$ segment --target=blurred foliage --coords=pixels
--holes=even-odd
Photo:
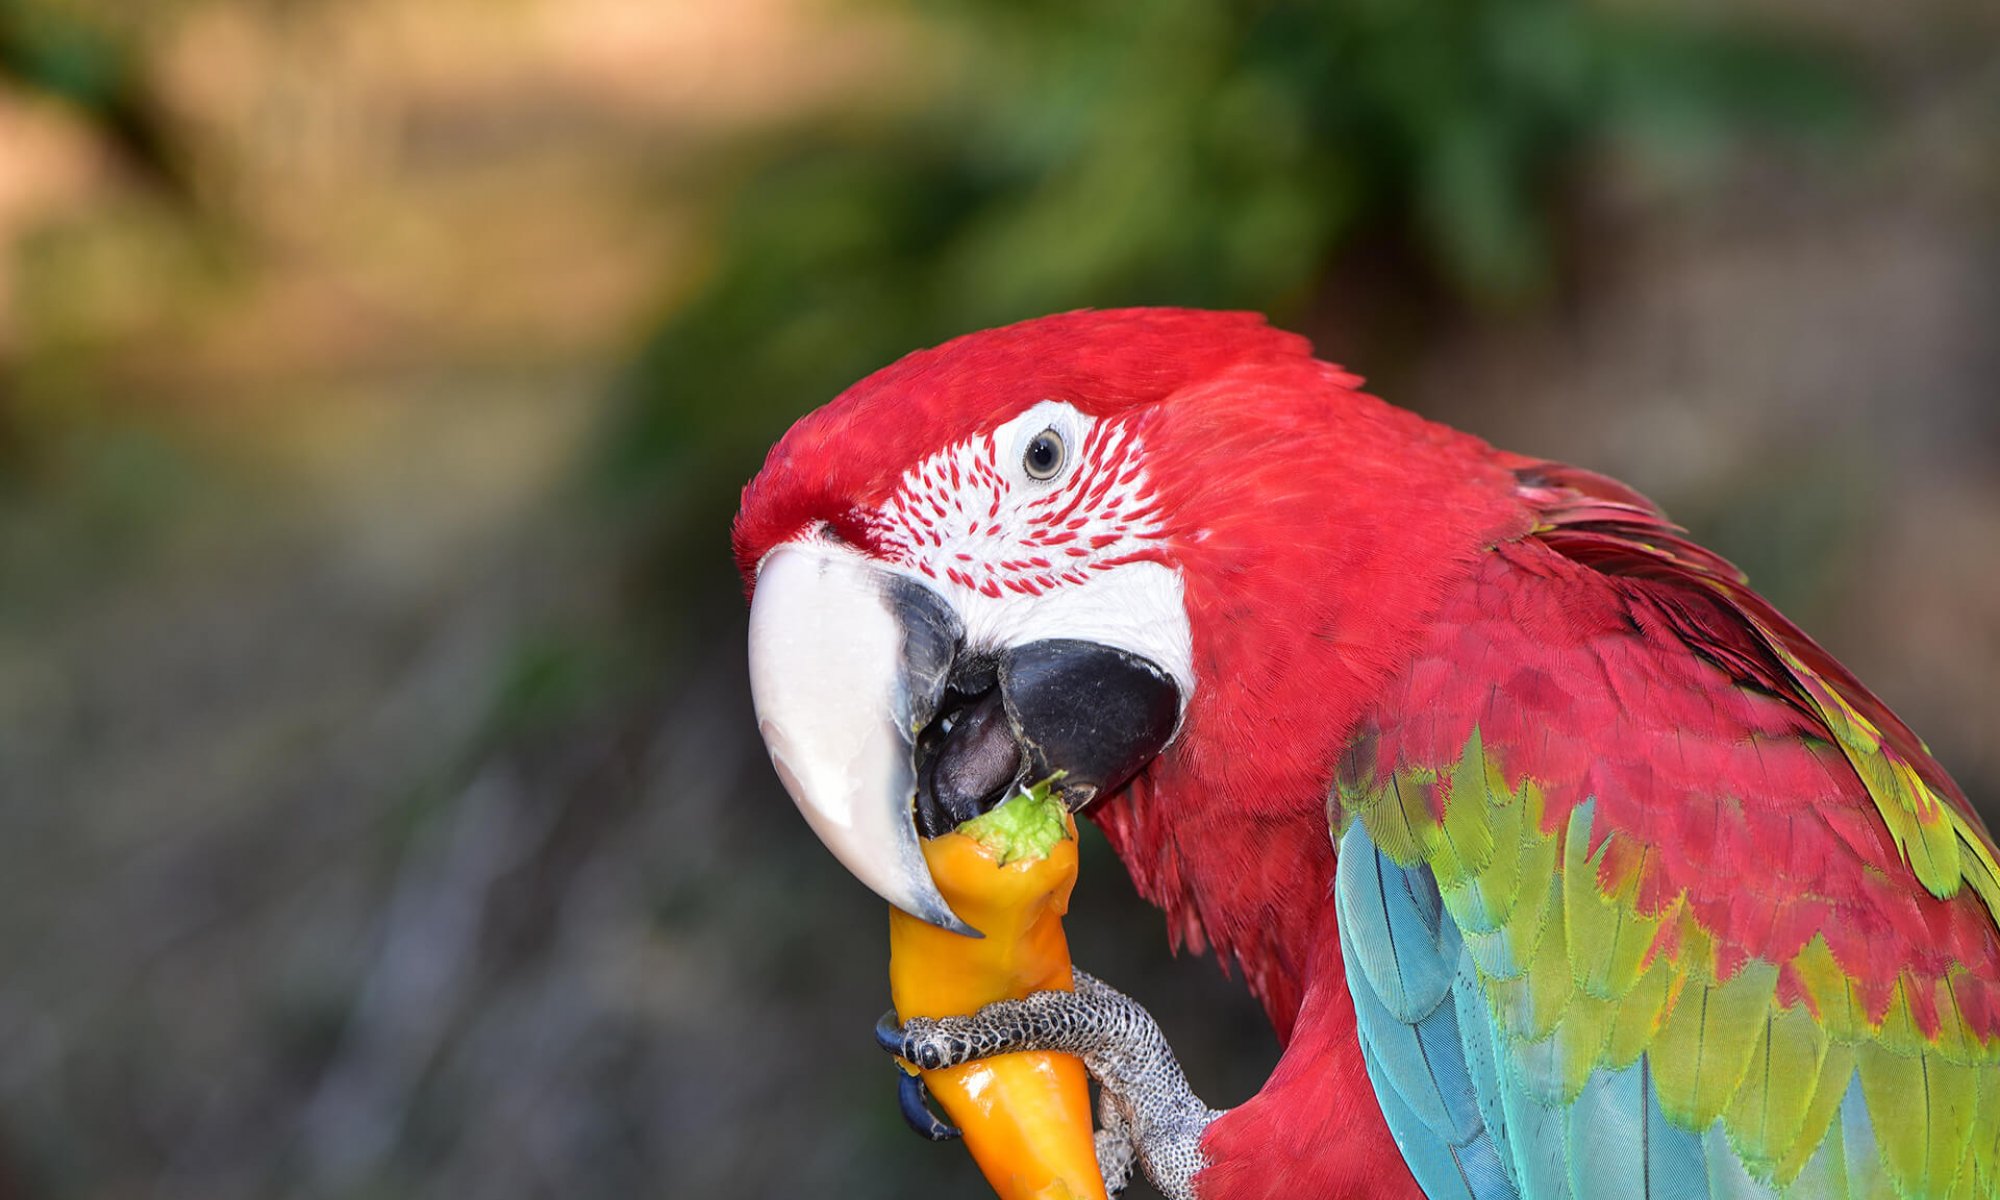
[[[131,35],[135,15],[72,0],[0,0],[0,78],[62,98],[82,112],[137,166],[177,189],[185,185],[175,146],[158,101],[145,80],[142,58]]]
[[[54,4],[39,0],[0,0],[0,71],[26,84],[56,93],[86,107],[109,107],[130,85],[132,63],[125,49],[91,13],[75,4]]]
[[[1854,665],[1901,685],[1987,781],[1998,567],[1990,454],[1935,470],[1990,399],[1991,160],[1974,42],[1895,11],[1846,31],[1777,0],[1768,34],[1661,0],[1351,0],[1347,3],[985,0],[0,0],[0,185],[47,172],[0,229],[0,798],[0,1058],[0,1197],[939,1196],[978,1189],[964,1153],[911,1139],[866,1028],[884,1003],[879,902],[845,875],[786,804],[755,735],[741,662],[744,604],[723,544],[738,489],[789,421],[887,360],[968,329],[1082,304],[1173,303],[1256,306],[1384,375],[1384,347],[1350,335],[1352,299],[1400,315],[1399,294],[1463,307],[1395,328],[1416,368],[1384,394],[1523,450],[1560,452],[1647,485],[1810,625],[1879,602]],[[1267,1077],[1276,1047],[1255,1005],[1208,960],[1170,959],[1159,923],[1092,832],[1072,940],[1078,959],[1148,1002],[1211,1103],[1236,1104]],[[1752,155],[1840,137],[1862,107],[1847,54],[1879,84],[1899,136],[1849,148],[1839,178]],[[198,206],[134,185],[134,122],[181,143]],[[599,508],[557,502],[591,430]],[[1634,175],[1674,203],[1614,213]],[[53,141],[35,158],[5,139],[27,117]]]
[[[975,328],[1077,307],[1141,303],[1260,308],[1282,320],[1308,304],[1332,260],[1360,240],[1398,239],[1412,248],[1448,292],[1473,305],[1515,305],[1546,294],[1560,264],[1560,223],[1571,182],[1592,155],[1611,150],[1697,166],[1752,135],[1821,136],[1847,128],[1858,109],[1852,81],[1830,57],[1784,40],[1643,9],[1552,0],[1359,0],[1341,4],[1270,0],[1169,0],[1149,5],[926,0],[917,9],[936,26],[931,58],[913,70],[900,105],[776,132],[714,202],[723,211],[713,265],[699,293],[650,340],[627,385],[629,414],[610,441],[609,477],[637,491],[672,533],[711,528],[747,464],[802,409],[905,351]],[[681,505],[700,498],[709,504],[697,521]]]

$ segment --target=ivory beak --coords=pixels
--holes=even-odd
[[[941,897],[922,856],[913,814],[917,788],[913,752],[916,735],[935,714],[962,630],[948,605],[927,588],[880,568],[841,544],[800,541],[773,550],[759,569],[750,615],[748,647],[751,688],[761,735],[782,783],[821,841],[859,881],[904,912],[947,930],[979,937]]]

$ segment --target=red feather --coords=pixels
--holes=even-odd
[[[1921,1027],[1933,1028],[1941,985],[1976,1034],[2000,1037],[2000,930],[1971,888],[1941,900],[1918,880],[1826,718],[1831,702],[1878,730],[1885,753],[1922,780],[1985,852],[1992,844],[1962,794],[1913,733],[1855,678],[1633,489],[1593,473],[1511,455],[1358,393],[1358,381],[1252,315],[1145,310],[1073,314],[971,336],[895,363],[794,427],[747,491],[734,535],[746,578],[769,548],[818,523],[866,546],[866,513],[923,456],[1053,397],[1137,428],[1193,630],[1196,687],[1177,740],[1130,788],[1092,809],[1143,894],[1166,910],[1173,939],[1240,968],[1287,1048],[1266,1089],[1211,1128],[1201,1194],[1210,1200],[1296,1195],[1415,1195],[1362,1068],[1333,922],[1329,790],[1351,747],[1365,745],[1381,763],[1454,764],[1474,727],[1512,781],[1540,781],[1548,830],[1594,796],[1593,847],[1611,841],[1598,875],[1652,913],[1684,899],[1727,970],[1751,955],[1782,963],[1820,935],[1878,1017],[1902,988]],[[1805,980],[1783,965],[1780,995],[1810,1003]],[[1668,921],[1652,953],[1679,953],[1682,925]]]

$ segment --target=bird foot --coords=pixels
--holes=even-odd
[[[899,1026],[891,1012],[878,1023],[875,1036],[882,1048],[925,1070],[942,1069],[1002,1053],[1032,1050],[1076,1055],[1101,1088],[1100,1129],[1096,1136],[1099,1163],[1108,1189],[1115,1194],[1128,1183],[1135,1163],[1166,1200],[1193,1200],[1192,1177],[1207,1165],[1199,1147],[1203,1133],[1221,1113],[1205,1105],[1192,1091],[1177,1060],[1154,1020],[1140,1004],[1079,969],[1073,972],[1073,991],[1039,991],[1023,999],[996,1002],[971,1015],[938,1019],[914,1018]],[[938,1141],[939,1122],[905,1084],[903,1112],[918,1131]]]

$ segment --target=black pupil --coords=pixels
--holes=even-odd
[[[1038,475],[1046,475],[1052,473],[1058,464],[1060,453],[1059,443],[1052,434],[1042,433],[1033,441],[1028,449],[1027,460],[1030,471]]]

